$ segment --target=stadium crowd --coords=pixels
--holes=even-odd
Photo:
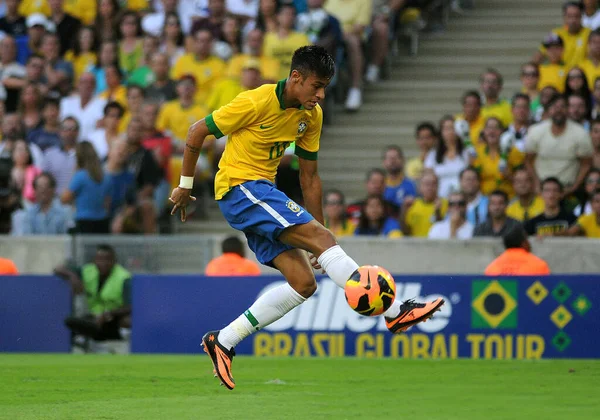
[[[426,0],[8,0],[0,5],[0,231],[17,235],[79,233],[158,233],[161,219],[168,214],[167,199],[172,187],[178,182],[187,127],[234,98],[239,92],[286,78],[294,49],[313,42],[325,46],[336,59],[341,71],[329,89],[342,89],[344,109],[357,112],[361,106],[363,86],[380,80],[398,22],[421,22],[419,7],[433,2]],[[195,189],[209,197],[211,181],[226,138],[207,141],[198,164]],[[293,191],[296,172],[292,145],[281,168],[281,187]],[[331,122],[332,106],[327,102],[323,104],[325,118]]]
[[[461,98],[462,114],[442,116],[438,124],[423,121],[416,126],[415,138],[420,154],[412,159],[406,159],[401,148],[392,144],[383,151],[381,168],[372,169],[366,176],[365,199],[355,203],[346,203],[342,191],[328,191],[325,195],[324,206],[328,226],[338,235],[376,235],[396,238],[404,236],[427,237],[434,239],[467,239],[480,236],[501,237],[516,229],[524,229],[529,236],[580,236],[600,238],[600,8],[597,0],[587,0],[582,2],[568,1],[563,6],[563,24],[544,37],[538,50],[533,52],[531,60],[521,66],[522,88],[509,99],[503,97],[503,76],[492,67],[483,71],[479,80],[479,89],[465,92]]]

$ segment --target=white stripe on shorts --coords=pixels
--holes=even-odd
[[[281,215],[274,209],[266,203],[262,201],[257,199],[249,190],[242,185],[239,185],[241,190],[242,190],[249,200],[256,204],[260,205],[263,208],[273,217],[285,228],[286,228],[292,225],[286,221],[284,217]]]

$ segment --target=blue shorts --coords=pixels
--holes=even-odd
[[[278,241],[278,237],[287,227],[309,223],[313,218],[308,212],[276,188],[274,184],[265,180],[245,182],[232,188],[218,203],[225,218],[232,227],[243,232],[246,236],[250,249],[256,254],[257,260],[263,264],[271,266],[274,258],[293,247]]]

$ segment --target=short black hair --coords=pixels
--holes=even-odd
[[[115,250],[111,245],[105,244],[98,244],[96,250],[98,252],[106,252],[110,254],[114,258],[116,258],[116,254]]]
[[[509,200],[508,194],[504,191],[497,189],[490,193],[490,197],[493,196],[501,196],[506,204],[508,204]]]
[[[47,97],[44,99],[43,108],[44,108],[47,106],[53,106],[57,108],[60,108],[60,101],[58,98],[52,97]]]
[[[374,174],[378,174],[385,178],[386,175],[384,170],[380,168],[373,168],[369,170],[366,175],[366,181],[370,180],[371,178]]]
[[[549,183],[553,183],[558,186],[559,186],[560,191],[562,192],[564,187],[563,186],[562,182],[556,177],[551,176],[544,179],[541,183],[541,188],[543,189],[544,186]]]
[[[569,7],[575,7],[579,9],[582,13],[584,10],[584,6],[582,2],[580,1],[566,1],[563,5],[562,10],[564,15]]]
[[[119,103],[115,101],[111,101],[106,104],[103,111],[103,116],[107,116],[109,111],[112,109],[117,109],[119,112],[119,118],[123,117],[125,110],[123,106]]]
[[[304,78],[313,75],[319,78],[331,79],[335,73],[335,64],[333,59],[326,49],[320,46],[314,45],[299,47],[294,53],[292,59],[290,73],[294,70],[298,71]]]
[[[531,101],[530,97],[526,94],[519,92],[514,95],[511,101],[512,108],[513,107],[514,107],[517,101],[521,99],[526,101],[529,105],[531,102]]]
[[[387,152],[392,151],[396,151],[402,159],[404,157],[404,153],[401,147],[397,145],[389,145],[385,147],[382,157],[385,159]]]
[[[415,132],[415,136],[418,136],[418,133],[423,130],[429,130],[435,137],[437,134],[436,129],[433,123],[429,121],[424,121],[426,122],[420,122],[416,127]]]
[[[523,248],[523,243],[527,240],[527,234],[524,228],[520,223],[511,229],[503,236],[503,241],[505,249]]]
[[[558,93],[554,93],[550,98],[546,106],[548,108],[555,104],[557,102],[561,100],[562,100],[567,104],[568,104],[568,100],[566,96],[564,94]]]
[[[245,256],[244,247],[242,241],[236,236],[231,236],[224,239],[221,246],[223,253],[234,253],[243,257]]]
[[[465,92],[462,97],[461,102],[464,106],[464,104],[467,98],[472,97],[476,98],[477,99],[480,106],[481,106],[481,98],[480,93],[474,90],[470,90],[470,91]]]
[[[459,175],[459,180],[462,179],[464,174],[468,172],[472,172],[476,174],[478,180],[481,182],[481,177],[480,173],[476,168],[472,166],[468,166],[461,171]]]

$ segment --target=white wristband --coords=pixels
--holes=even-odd
[[[188,189],[192,190],[194,182],[194,177],[185,176],[181,176],[180,179],[179,188]]]

